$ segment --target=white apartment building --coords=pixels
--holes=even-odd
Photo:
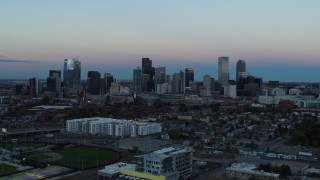
[[[301,90],[297,89],[290,89],[289,91],[289,95],[286,95],[285,90],[280,88],[275,88],[273,89],[265,89],[263,90],[263,94],[262,96],[258,96],[258,100],[260,104],[269,105],[278,105],[281,100],[288,100],[293,102],[297,107],[302,108],[320,108],[320,99],[315,99],[315,97],[310,95],[299,95]]]
[[[123,120],[107,118],[100,118],[94,117],[96,118],[89,118],[69,120],[66,121],[66,131],[73,133],[80,133],[101,134],[105,134],[110,136],[121,137],[129,136],[133,137],[138,136],[143,136],[162,132],[161,124],[157,123],[152,123],[140,122],[129,120]]]

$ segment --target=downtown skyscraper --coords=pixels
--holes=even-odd
[[[64,87],[76,89],[78,89],[80,88],[81,70],[81,62],[76,59],[65,59],[64,61],[63,78],[63,83]]]
[[[142,72],[141,68],[138,67],[134,69],[133,72],[133,89],[134,93],[141,93],[142,91]]]
[[[151,60],[148,58],[142,58],[142,91],[146,92],[150,92],[154,90],[155,88],[154,78],[155,74],[155,69],[156,68],[152,67],[152,60]]]
[[[218,80],[221,86],[223,87],[228,85],[229,77],[229,57],[227,57],[221,56],[223,57],[219,57],[218,62]]]
[[[241,73],[246,72],[246,62],[243,60],[238,60],[238,62],[236,64],[236,78],[237,82],[238,80],[241,75]]]
[[[192,81],[194,81],[194,69],[190,67],[189,68],[185,68],[185,87],[190,87],[190,86],[189,82]]]
[[[95,71],[89,71],[88,73],[87,86],[87,90],[89,94],[94,95],[99,95],[100,93],[100,80],[101,74],[99,72]]]

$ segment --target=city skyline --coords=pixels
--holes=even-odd
[[[172,74],[189,67],[195,68],[195,80],[201,80],[203,76],[207,74],[217,79],[217,60],[221,55],[230,57],[229,67],[230,79],[235,79],[235,64],[240,58],[247,62],[247,71],[254,76],[262,77],[264,81],[271,80],[307,82],[318,82],[320,62],[320,54],[317,50],[320,40],[319,32],[320,28],[318,21],[320,14],[316,8],[320,5],[319,1],[282,1],[254,2],[250,1],[232,2],[203,1],[199,2],[168,1],[154,2],[143,1],[120,3],[122,2],[74,1],[65,1],[44,2],[31,0],[27,2],[2,1],[0,6],[2,27],[0,31],[0,55],[16,60],[12,62],[0,61],[0,79],[26,79],[34,76],[43,79],[47,77],[48,70],[53,69],[62,70],[61,62],[66,58],[78,58],[82,63],[82,80],[88,71],[110,72],[118,79],[132,79],[132,70],[140,64],[141,57],[148,57],[153,60],[154,67],[166,66],[167,74]]]

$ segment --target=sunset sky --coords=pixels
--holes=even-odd
[[[117,79],[132,79],[132,69],[140,65],[142,56],[152,58],[154,66],[166,66],[168,74],[190,67],[194,67],[196,79],[201,80],[203,75],[208,74],[217,78],[217,62],[219,56],[230,56],[230,70],[231,79],[235,79],[235,64],[237,60],[242,59],[246,60],[248,71],[253,75],[260,77],[264,80],[297,81],[320,82],[320,0],[270,0],[266,1],[258,0],[162,0],[158,1],[144,0],[127,1],[77,0],[55,0],[51,1],[35,0],[2,0],[0,4],[0,55],[15,60],[29,60],[22,62],[16,61],[12,62],[0,61],[0,79],[9,78],[21,78],[26,79],[32,77],[47,78],[49,69],[62,69],[64,58],[78,58],[82,64],[82,79],[86,79],[87,70],[96,70],[102,72],[112,72]]]

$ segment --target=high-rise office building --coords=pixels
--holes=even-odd
[[[166,68],[164,67],[157,67],[159,68],[155,68],[155,74],[156,80],[156,84],[161,84],[166,82]]]
[[[210,75],[209,76],[208,74],[204,76],[203,79],[203,86],[205,89],[205,96],[210,96],[212,95],[212,91],[214,90],[211,89],[212,85],[211,86],[212,81]]]
[[[100,95],[103,95],[107,93],[106,86],[106,79],[104,78],[100,78]]]
[[[229,57],[225,57],[221,56],[223,57],[219,57],[218,62],[218,81],[219,81],[221,86],[224,86],[228,85],[229,77]]]
[[[64,62],[63,83],[65,88],[66,87],[75,89],[79,89],[80,88],[81,70],[81,62],[76,59],[65,59]]]
[[[151,60],[148,58],[142,58],[142,74],[144,78],[141,80],[144,82],[142,82],[145,87],[143,86],[142,90],[148,92],[149,92],[153,91],[155,87],[154,84],[155,69],[156,68],[152,67],[152,60]],[[150,76],[147,76],[148,75]]]
[[[50,70],[49,72],[49,76],[52,77],[62,78],[61,77],[61,71],[59,70]]]
[[[172,92],[175,93],[180,93],[184,94],[185,92],[185,78],[184,73],[182,70],[178,73],[174,73],[172,76],[171,85],[172,83]]]
[[[246,62],[243,60],[238,60],[238,62],[236,64],[236,78],[237,82],[240,76],[240,73],[246,72]]]
[[[185,87],[190,87],[189,83],[190,81],[194,81],[194,69],[189,67],[190,68],[186,68],[185,71]]]
[[[88,93],[92,95],[99,95],[100,93],[100,80],[101,74],[99,72],[95,71],[88,71],[87,88]]]
[[[134,69],[133,72],[133,91],[136,93],[141,93],[142,89],[142,70],[138,67]]]
[[[29,89],[28,87],[29,91],[29,95],[33,97],[37,96],[38,94],[38,85],[37,78],[33,77],[34,78],[30,78],[29,81],[29,87],[28,85]]]
[[[104,73],[104,77],[106,82],[105,81],[106,87],[106,92],[109,92],[110,91],[111,83],[114,82],[114,78],[112,74],[110,73]]]
[[[53,92],[58,93],[60,91],[61,85],[61,71],[59,70],[50,70],[49,73],[49,77],[47,79],[47,90]]]
[[[183,71],[181,69],[179,74],[180,78],[179,85],[179,89],[180,93],[183,93],[184,95],[185,91],[185,86],[186,88],[185,83],[185,75]]]

